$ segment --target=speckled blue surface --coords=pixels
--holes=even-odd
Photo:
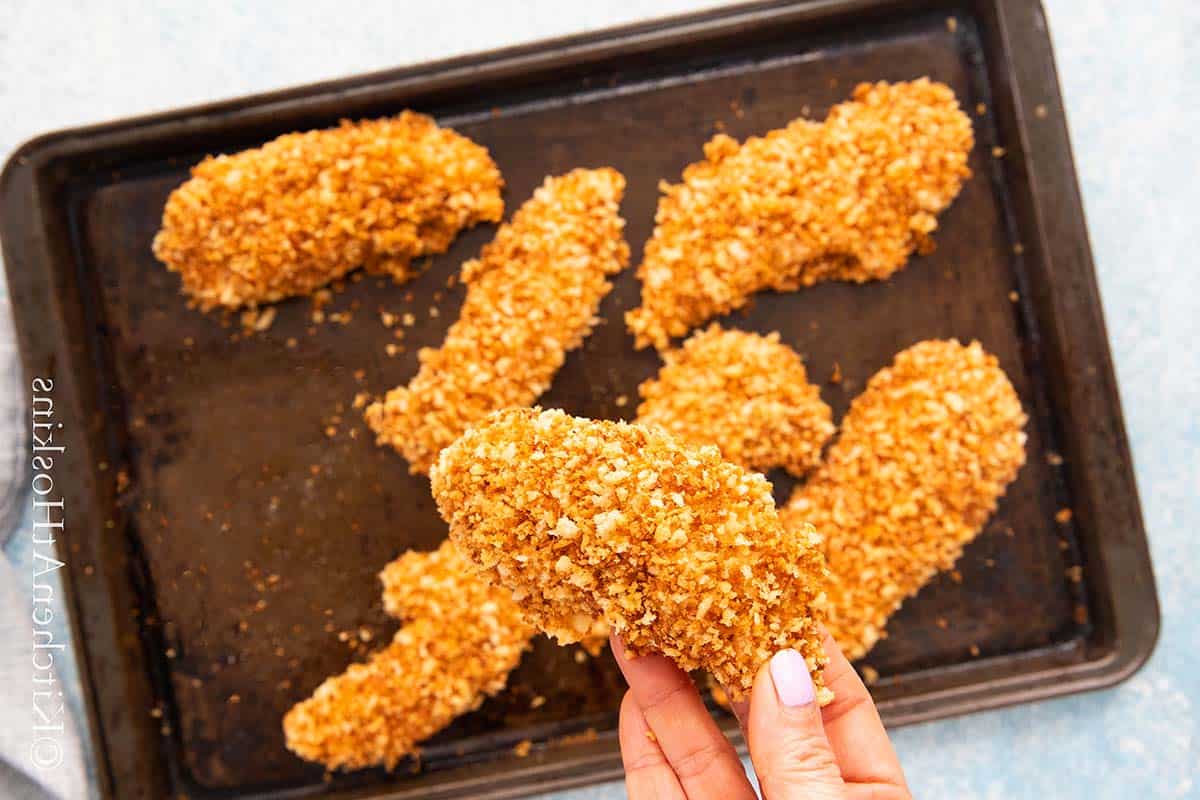
[[[1200,521],[1200,246],[1200,5],[1185,0],[1046,0],[1051,27],[1159,587],[1164,622],[1159,645],[1147,668],[1116,689],[897,730],[893,734],[916,795],[925,798],[1107,798],[1200,796],[1200,626],[1194,612],[1200,598],[1192,573],[1200,564],[1196,533]],[[93,0],[49,4],[30,0],[0,1],[0,161],[23,139],[49,129],[445,56],[713,5],[680,0],[571,3],[521,0],[480,4],[457,0],[399,8],[392,2],[343,3],[291,2],[286,17],[259,3],[155,3],[153,9]],[[623,797],[620,783],[546,797],[595,800]]]

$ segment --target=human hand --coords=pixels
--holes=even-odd
[[[824,671],[825,683],[836,696],[823,710],[815,702],[813,685],[802,657],[794,651],[781,651],[758,671],[749,701],[733,706],[748,742],[750,757],[765,800],[911,800],[899,762],[865,686],[830,636],[823,642],[830,660]],[[621,704],[619,734],[629,800],[754,800],[756,796],[735,751],[711,717],[690,677],[662,655],[627,656],[621,641],[614,636],[611,647],[630,688]]]

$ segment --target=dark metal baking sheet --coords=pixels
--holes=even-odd
[[[806,114],[819,118],[860,81],[928,76],[951,85],[976,123],[975,176],[941,220],[936,249],[888,282],[863,286],[828,284],[787,295],[764,295],[728,324],[784,334],[820,380],[838,364],[846,380],[822,388],[839,417],[870,375],[915,341],[931,337],[977,338],[1002,361],[1031,416],[1028,464],[958,568],[962,582],[941,576],[895,615],[888,638],[864,661],[881,675],[873,688],[885,719],[897,724],[1112,684],[1135,670],[1154,646],[1159,614],[1044,18],[1035,0],[959,3],[835,0],[753,5],[50,135],[27,144],[11,160],[0,184],[1,236],[27,373],[53,376],[69,449],[57,475],[72,513],[64,551],[104,791],[112,797],[290,797],[323,792],[342,797],[511,796],[617,776],[613,714],[623,688],[612,664],[540,641],[511,678],[511,689],[432,740],[419,764],[326,779],[284,750],[279,720],[289,706],[388,636],[396,627],[381,611],[376,572],[406,547],[432,548],[445,534],[423,478],[410,476],[400,456],[375,446],[350,401],[360,391],[382,392],[414,374],[416,348],[439,343],[462,298],[445,280],[492,235],[489,227],[468,232],[407,287],[371,279],[348,281],[326,312],[350,312],[347,324],[313,323],[306,299],[280,303],[275,324],[259,336],[239,337],[237,320],[186,310],[177,281],[149,253],[166,195],[205,153],[237,151],[285,132],[417,108],[487,145],[504,173],[510,212],[548,175],[579,166],[613,165],[629,178],[623,209],[635,264],[652,226],[659,179],[674,179],[718,128],[742,139]],[[636,385],[658,367],[655,354],[633,351],[620,314],[637,302],[638,285],[630,268],[601,308],[605,323],[570,357],[542,402],[594,417],[630,417],[636,405]],[[399,357],[388,357],[380,310],[416,316]],[[511,747],[533,740],[532,754],[518,759]]]

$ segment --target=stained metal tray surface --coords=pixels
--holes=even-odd
[[[446,280],[493,235],[491,225],[467,232],[408,286],[371,278],[348,282],[325,313],[349,312],[346,324],[313,323],[307,298],[280,303],[275,323],[263,333],[241,337],[237,319],[187,309],[178,282],[150,253],[165,198],[203,155],[255,146],[282,133],[418,108],[488,147],[504,174],[510,213],[547,176],[579,166],[613,165],[629,179],[622,210],[635,264],[652,227],[660,179],[674,180],[719,128],[740,139],[806,115],[819,119],[860,81],[928,76],[951,85],[975,123],[974,176],[940,220],[936,247],[889,281],[862,286],[830,283],[793,293],[763,295],[726,324],[761,332],[779,330],[821,381],[838,365],[845,380],[821,388],[839,418],[868,378],[900,350],[927,337],[978,339],[1000,359],[1030,415],[1028,462],[956,572],[936,579],[894,617],[885,640],[864,660],[880,677],[872,688],[886,721],[898,724],[1113,684],[1137,669],[1153,647],[1159,621],[1153,581],[1044,16],[1036,0],[960,3],[835,0],[751,5],[49,135],[21,147],[0,182],[1,238],[26,371],[52,377],[68,449],[55,474],[71,511],[63,551],[103,789],[110,797],[508,797],[619,776],[614,715],[624,686],[608,656],[586,660],[541,638],[510,679],[511,689],[437,735],[416,763],[329,778],[285,750],[279,720],[291,705],[388,638],[397,625],[382,613],[377,572],[406,548],[432,549],[446,534],[423,477],[410,476],[401,456],[376,446],[350,401],[360,392],[383,392],[415,374],[417,347],[439,344],[463,297]],[[620,318],[638,301],[639,285],[629,268],[600,308],[605,323],[569,358],[541,403],[600,418],[630,418],[636,406],[636,386],[659,367],[654,352],[636,352]],[[415,315],[401,354],[389,358],[380,312]],[[512,746],[527,738],[533,751],[519,759]],[[773,474],[784,497],[792,482]]]

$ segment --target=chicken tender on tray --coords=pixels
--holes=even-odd
[[[617,211],[626,184],[622,175],[611,168],[577,169],[561,177],[549,177],[482,251],[480,258],[464,263],[461,276],[468,289],[459,319],[450,327],[442,347],[419,352],[420,370],[407,386],[397,388],[366,409],[366,419],[381,444],[389,444],[404,454],[412,472],[426,473],[439,452],[472,424],[500,408],[530,405],[550,384],[569,351],[579,346],[595,324],[599,304],[612,287],[607,277],[626,267],[630,251],[622,235],[624,223]]]
[[[781,526],[767,479],[722,460],[715,447],[687,447],[658,428],[574,418],[558,410],[510,409],[496,413],[443,451],[431,473],[433,493],[455,543],[469,559],[511,590],[528,618],[564,644],[582,639],[598,618],[610,624],[632,653],[661,652],[685,669],[707,669],[738,699],[750,689],[757,668],[780,649],[794,647],[806,656],[823,700],[832,697],[822,684],[823,653],[820,626],[826,576],[818,535],[810,528],[788,533]]]
[[[516,667],[535,630],[524,618],[508,589],[492,586],[448,541],[432,553],[409,552],[387,566],[382,573],[385,610],[406,621],[390,645],[364,663],[352,665],[342,674],[325,680],[310,698],[294,706],[284,718],[283,725],[288,748],[304,759],[318,762],[330,769],[353,769],[376,765],[393,766],[402,758],[417,751],[417,745],[504,688],[509,673]]]
[[[155,256],[182,277],[183,289],[201,308],[254,306],[309,293],[359,267],[404,281],[413,275],[411,262],[420,256],[444,252],[460,231],[477,223],[498,221],[503,215],[502,176],[485,148],[420,114],[406,111],[396,117],[355,123],[344,120],[338,128],[286,134],[258,148],[207,158],[192,169],[192,178],[171,193],[164,209],[162,227],[152,244]]]
[[[704,147],[706,159],[686,167],[681,184],[663,184],[654,231],[637,274],[642,282],[642,305],[625,316],[640,348],[650,344],[660,349],[707,319],[743,307],[753,293],[763,290],[793,290],[825,280],[867,281],[886,278],[904,266],[911,252],[932,249],[937,214],[951,203],[970,174],[966,159],[973,145],[972,125],[949,87],[923,78],[912,82],[860,84],[849,101],[833,107],[823,124],[803,119],[740,144],[726,135],[717,135]]]
[[[807,538],[810,523],[822,534],[831,576],[828,629],[849,658],[861,657],[883,636],[888,617],[940,570],[951,568],[966,544],[977,535],[1025,461],[1025,416],[1019,398],[996,360],[976,342],[965,347],[956,341],[924,341],[896,355],[893,365],[878,372],[851,406],[822,466],[795,492],[782,514],[786,527]]]
[[[727,460],[748,468],[764,472],[780,465],[799,478],[819,464],[823,447],[835,430],[830,407],[820,400],[818,387],[808,382],[804,364],[796,352],[781,342],[777,332],[766,336],[734,330],[724,330],[715,324],[687,339],[680,348],[663,353],[665,363],[656,378],[645,381],[638,389],[643,401],[638,409],[638,423],[657,425],[692,445],[715,444]]]

